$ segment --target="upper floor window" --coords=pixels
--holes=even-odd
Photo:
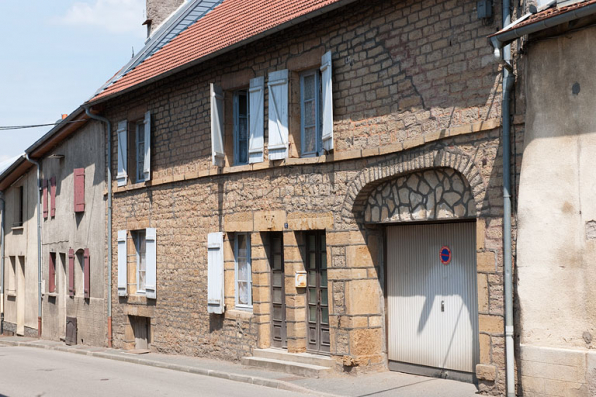
[[[151,180],[151,116],[150,112],[146,112],[144,118],[138,121],[132,122],[125,120],[118,123],[117,136],[117,150],[118,156],[117,160],[118,170],[116,178],[119,186],[127,186],[129,174],[133,179],[133,183],[145,182]],[[129,126],[132,132],[129,135]]]
[[[239,90],[234,93],[234,160],[235,165],[241,165],[248,164],[249,160],[248,156],[249,154],[249,98],[246,90]]]
[[[16,188],[15,197],[15,205],[14,207],[15,209],[13,227],[19,227],[23,226],[24,222],[24,186],[20,186]]]
[[[137,182],[141,182],[145,180],[144,166],[145,164],[145,121],[141,120],[136,123],[136,180]]]
[[[319,70],[312,70],[300,74],[300,93],[301,115],[301,134],[302,150],[301,152],[303,157],[322,155],[322,144],[321,97],[321,80]]]
[[[133,281],[136,286],[136,292],[144,294],[146,285],[146,230],[140,230],[138,231],[133,231],[132,235],[134,242],[136,253],[136,279]]]
[[[252,308],[253,304],[252,295],[252,281],[251,258],[251,253],[250,234],[236,234],[235,246],[236,284],[236,306],[242,308]]]

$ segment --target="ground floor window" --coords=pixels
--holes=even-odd
[[[250,234],[236,234],[234,249],[235,257],[236,291],[236,307],[252,309],[253,302],[252,299],[252,278],[251,259],[250,255],[251,251],[250,246]]]

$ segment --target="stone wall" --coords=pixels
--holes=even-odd
[[[477,217],[477,234],[481,361],[478,370],[481,391],[502,392],[504,383],[504,355],[502,281],[502,213],[500,143],[499,75],[497,65],[488,62],[492,54],[484,36],[497,28],[475,19],[475,2],[358,1],[355,3],[225,55],[108,102],[104,113],[114,123],[152,111],[152,182],[115,187],[113,245],[117,248],[116,231],[155,227],[157,231],[157,301],[120,297],[113,291],[114,346],[126,346],[128,317],[133,312],[151,318],[153,350],[236,360],[269,343],[270,307],[266,232],[283,230],[288,312],[288,347],[291,352],[305,350],[305,291],[291,287],[295,272],[305,268],[300,233],[309,230],[326,230],[330,300],[331,352],[339,368],[353,372],[386,369],[383,244],[382,228],[365,224],[365,207],[370,194],[384,184],[399,183],[399,177],[432,179],[429,173],[449,177],[449,184],[460,197],[449,206],[452,213],[459,214],[463,205],[466,217]],[[232,167],[229,150],[225,168],[211,166],[209,83],[218,83],[228,92],[247,86],[250,78],[288,67],[291,73],[319,66],[322,52],[333,51],[334,134],[335,152],[321,157],[302,159],[294,148],[288,160]],[[236,232],[249,232],[253,240],[253,294],[255,302],[252,313],[234,309],[234,267],[231,242]],[[225,231],[226,315],[220,316],[207,314],[207,234]],[[295,116],[290,109],[290,137],[293,148],[297,147]],[[112,169],[116,169],[116,138],[113,134]],[[116,286],[117,268],[113,268],[113,282]]]

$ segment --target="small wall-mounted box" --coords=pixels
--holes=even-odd
[[[307,286],[307,272],[305,271],[297,271],[295,275],[295,287],[298,288],[306,288]]]
[[[481,0],[477,2],[477,15],[478,19],[482,19],[491,18],[492,16],[492,1],[490,0]]]

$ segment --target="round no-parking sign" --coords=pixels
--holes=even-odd
[[[447,265],[450,263],[452,256],[451,250],[447,246],[443,246],[440,251],[440,259],[442,264]]]

